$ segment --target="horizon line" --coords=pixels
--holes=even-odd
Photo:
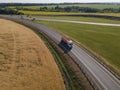
[[[69,3],[73,4],[72,3],[74,4],[75,3],[81,4],[84,3],[82,4],[87,3],[92,3],[90,4],[95,3],[120,3],[120,2],[60,2],[56,3],[58,2],[53,3],[55,2],[51,3],[45,3],[41,2],[43,3],[32,2],[28,3],[30,2],[0,2],[0,4],[3,3],[19,3],[23,4],[21,3],[25,4],[23,3],[30,4],[60,4],[58,3],[63,4],[67,3],[65,4]]]

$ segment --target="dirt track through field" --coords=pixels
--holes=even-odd
[[[61,75],[57,66],[52,56],[49,51],[46,47],[43,42],[33,31],[28,28],[14,22],[8,20],[0,19],[0,89],[3,90],[65,90],[65,86]]]

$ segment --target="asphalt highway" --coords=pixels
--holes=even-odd
[[[80,67],[81,67],[85,74],[94,86],[98,88],[100,90],[120,90],[120,80],[116,77],[107,69],[102,65],[99,63],[97,59],[91,56],[91,54],[90,54],[82,48],[76,44],[74,42],[73,47],[73,49],[68,53]],[[39,30],[39,31],[44,33],[50,37],[50,39],[52,39],[57,43],[59,43],[61,39],[61,34],[43,25],[30,21],[19,18],[17,17],[19,16],[10,16],[0,15],[2,17],[7,18],[11,20],[16,21],[19,23],[21,23],[28,26],[36,29]]]

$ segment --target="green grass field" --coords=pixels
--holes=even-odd
[[[73,6],[86,7],[94,8],[98,9],[111,8],[119,8],[120,6],[116,4],[73,4],[69,5],[59,5],[63,7],[68,6]]]
[[[120,73],[120,44],[120,27],[105,26],[89,25],[79,24],[65,23],[55,22],[41,21],[37,21],[37,22],[45,25],[56,30],[69,36],[73,39],[81,43],[89,48],[98,54],[106,59],[107,63],[109,63],[111,65]]]
[[[79,21],[92,22],[105,23],[109,23],[120,24],[120,21],[118,20],[113,20],[100,18],[87,17],[77,16],[38,16],[40,15],[36,16],[36,15],[33,17],[42,18],[54,19],[63,20],[68,20]]]

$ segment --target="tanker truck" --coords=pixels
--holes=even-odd
[[[67,37],[62,36],[61,40],[59,44],[59,45],[64,51],[65,52],[67,53],[68,52],[72,49],[73,44],[72,40],[71,40]]]

